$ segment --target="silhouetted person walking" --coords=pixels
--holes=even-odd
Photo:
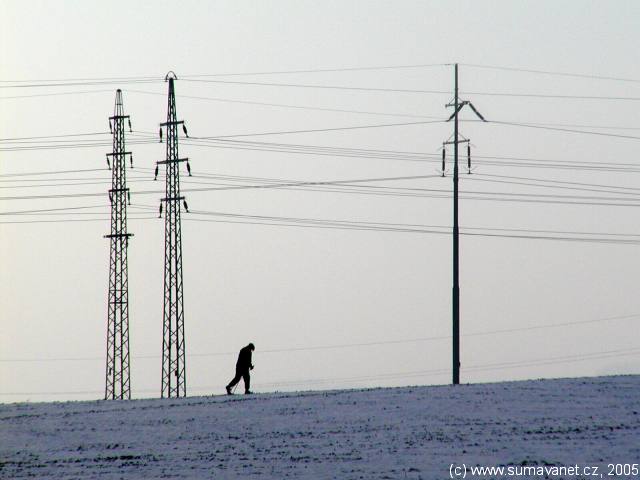
[[[241,349],[237,360],[235,377],[231,381],[226,387],[227,394],[232,395],[232,388],[238,384],[241,378],[244,380],[245,388],[245,394],[251,394],[250,387],[250,376],[249,371],[253,369],[252,360],[252,353],[255,349],[254,345],[251,343]]]

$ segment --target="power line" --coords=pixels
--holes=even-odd
[[[91,169],[84,169],[62,170],[55,170],[43,171],[29,172],[6,174],[0,174],[0,178],[11,177],[35,176],[44,175],[54,175],[72,173],[98,172],[103,172],[106,170],[103,168],[95,168]]]
[[[532,69],[502,66],[475,64],[460,63],[460,64],[468,67],[484,69],[488,69],[517,72],[528,73],[557,76],[592,79],[618,81],[625,82],[640,83],[640,80],[628,78],[609,76],[605,76],[592,74],[574,73],[554,71]]]
[[[228,76],[267,75],[278,74],[313,73],[330,72],[361,71],[376,70],[411,69],[435,67],[445,66],[445,63],[433,63],[431,64],[416,64],[394,65],[355,67],[335,67],[315,69],[309,69],[265,71],[217,73],[181,75],[181,78]],[[155,75],[141,76],[123,76],[101,77],[58,78],[52,79],[9,80],[0,80],[0,83],[28,83],[51,82],[67,82],[90,81],[114,81],[114,82],[147,80],[163,81],[163,78]]]
[[[640,130],[640,127],[636,127],[613,125],[604,125],[582,124],[563,123],[541,122],[530,122],[514,121],[510,121],[510,123],[533,125],[534,126],[562,127],[579,128],[593,128],[597,129],[618,130]],[[461,118],[460,122],[465,123],[480,123],[481,121],[474,119],[470,119],[462,120]]]
[[[318,219],[310,219],[286,217],[272,217],[253,215],[247,215],[216,212],[207,212],[196,211],[192,212],[197,215],[220,216],[226,220],[199,219],[188,218],[189,221],[193,221],[220,223],[235,223],[283,227],[311,228],[370,231],[426,234],[450,235],[450,231],[430,230],[423,228],[413,228],[409,226],[404,227],[397,224],[390,224],[347,221],[337,221]],[[640,245],[640,239],[629,239],[621,238],[617,239],[605,238],[558,236],[527,234],[518,234],[461,232],[461,235],[477,237],[559,241],[565,241],[625,245]]]
[[[514,92],[506,92],[468,91],[462,94],[467,95],[500,97],[515,97],[524,98],[547,99],[589,100],[623,101],[640,101],[640,97],[618,96],[577,95],[561,94],[546,94],[536,93]]]
[[[91,141],[86,141],[83,143],[66,143],[62,144],[52,143],[43,145],[39,144],[34,145],[14,146],[4,147],[0,146],[0,151],[11,152],[24,151],[52,150],[78,148],[94,148],[98,147],[102,148],[110,145],[109,141],[96,140]],[[155,141],[147,140],[135,140],[128,143],[138,145],[156,143]]]
[[[326,132],[378,128],[444,123],[444,120],[410,122],[386,124],[366,125],[299,130],[277,131],[214,136],[206,137],[190,137],[191,141],[186,143],[192,145],[197,145],[196,141],[202,141],[223,140],[233,138],[259,136]],[[490,121],[489,123],[500,125],[505,125],[581,134],[593,135],[607,137],[640,140],[640,137],[627,135],[551,127],[547,127],[539,125],[512,123],[514,122]],[[78,143],[59,145],[33,145],[6,147],[0,147],[0,151],[11,151],[34,150],[68,148],[102,147],[107,145],[104,141],[96,140],[91,143]],[[143,139],[131,142],[135,144],[144,144],[157,143],[148,136]],[[414,157],[408,160],[416,160]],[[491,158],[489,157],[477,157],[480,158]],[[420,154],[426,156],[429,154]]]
[[[21,83],[14,82],[10,85],[4,84],[0,85],[0,89],[17,88],[29,88],[52,87],[86,86],[99,85],[119,85],[130,84],[153,83],[164,81],[159,78],[152,79],[138,78],[132,78],[127,79],[113,80],[98,80],[76,81],[54,81],[51,83],[37,83],[33,82],[29,83],[25,82]],[[2,83],[8,83],[6,80]]]
[[[197,79],[192,78],[184,81],[223,84],[279,87],[340,90],[351,91],[382,92],[397,93],[430,94],[450,95],[454,92],[443,90],[432,90],[400,88],[368,87],[337,85],[302,84],[292,83],[272,83],[268,82]],[[597,100],[618,101],[640,101],[640,97],[616,96],[579,95],[534,93],[520,92],[501,92],[479,91],[464,91],[460,95],[489,96],[530,98],[543,99]]]
[[[268,71],[232,72],[181,75],[181,79],[226,76],[280,75],[285,74],[314,73],[348,72],[353,71],[392,70],[415,69],[450,66],[452,63],[432,63],[424,64],[418,64],[367,66],[361,67],[357,66],[335,67],[308,69],[274,70]],[[529,68],[468,63],[458,63],[461,65],[474,68],[507,71],[579,78],[605,80],[640,83],[639,79],[591,74],[555,71]],[[140,76],[83,77],[40,79],[25,79],[0,80],[0,83],[21,83],[64,82],[101,81],[111,81],[116,82],[145,80],[150,81],[163,81],[162,77],[154,75],[144,75]]]
[[[423,152],[406,152],[389,150],[355,149],[342,149],[338,147],[328,147],[262,142],[245,142],[234,140],[230,140],[220,137],[202,137],[196,142],[186,141],[188,145],[212,148],[225,148],[242,150],[280,152],[284,153],[295,153],[325,156],[368,158],[420,162],[436,162],[437,155]],[[531,158],[496,156],[476,155],[475,158],[483,159],[482,165],[493,166],[511,166],[525,168],[577,169],[598,171],[604,169],[611,171],[639,172],[636,164],[613,162],[598,162],[563,160],[551,160]],[[518,163],[510,162],[509,160],[517,161]],[[207,144],[201,144],[204,140]]]
[[[485,178],[477,178],[481,175],[485,176],[484,174],[476,173],[477,176],[465,178],[465,181],[472,181],[494,183],[510,185],[514,185],[552,189],[556,190],[557,189],[575,191],[580,191],[601,193],[614,194],[619,194],[635,196],[640,195],[640,192],[627,191],[580,187],[574,187],[563,185],[559,185],[536,183],[523,182]],[[608,198],[607,196],[602,198]]]
[[[3,215],[13,215],[32,214],[47,213],[65,211],[87,209],[102,208],[107,206],[103,204],[98,204],[100,205],[82,206],[71,207],[53,208],[42,209],[30,210],[25,210],[9,212],[0,212],[0,216]]]
[[[238,140],[216,139],[219,137],[204,137],[200,139],[209,138],[207,141],[228,143],[231,145],[248,145],[263,146],[267,148],[290,148],[294,150],[303,150],[307,149],[331,152],[339,156],[339,152],[345,152],[356,153],[366,155],[378,154],[385,155],[385,158],[390,158],[395,155],[402,159],[407,159],[423,161],[429,161],[429,158],[439,159],[439,154],[420,152],[358,148],[352,148],[328,146],[316,145],[283,143],[248,141]],[[598,162],[544,159],[528,157],[474,155],[475,158],[483,159],[524,161],[528,162],[559,163],[570,165],[600,165],[604,168],[610,168],[613,166],[621,166],[626,167],[631,166],[636,167],[640,166],[635,163],[603,162]],[[154,139],[156,134],[150,134]],[[276,150],[280,152],[284,150]]]
[[[514,177],[477,173],[471,177],[467,176],[465,180],[527,186],[532,187],[578,191],[582,191],[617,194],[640,195],[640,189],[629,188],[628,192],[625,187],[607,186],[615,190],[568,186],[562,183],[574,183],[580,185],[590,186],[591,184],[576,182],[564,182],[549,180],[553,184],[535,183],[520,181],[496,180],[489,178],[479,178],[477,177],[519,178],[526,179],[526,177]],[[327,189],[324,185],[319,188],[310,188],[306,186],[296,187],[279,187],[284,189],[293,190],[302,189],[306,191],[349,193],[372,195],[409,196],[424,197],[416,192],[433,191],[422,188],[362,185],[357,185],[347,183],[338,185]],[[268,185],[291,182],[294,180],[253,177],[237,177],[211,174],[207,175],[201,174],[192,176],[196,180],[188,180],[184,182],[190,184],[213,185],[232,185],[234,184],[202,181],[197,180],[212,178],[235,182],[261,182]],[[545,180],[533,179],[532,180],[543,182]]]
[[[580,130],[557,127],[550,127],[534,124],[517,123],[513,122],[507,122],[491,120],[486,123],[492,124],[514,126],[528,128],[545,130],[580,134],[589,135],[636,140],[640,140],[640,137],[636,136],[617,134],[600,132]]]
[[[450,225],[434,225],[399,223],[377,222],[369,222],[353,220],[336,220],[301,218],[283,217],[272,217],[216,212],[210,212],[192,211],[197,215],[204,215],[259,220],[265,225],[286,226],[279,223],[286,222],[294,222],[298,224],[310,224],[307,226],[319,226],[358,230],[373,230],[424,233],[433,233],[446,234],[450,229]],[[473,231],[490,232],[501,232],[564,235],[616,237],[622,240],[627,239],[624,243],[635,243],[640,241],[640,234],[626,233],[571,231],[484,227],[464,227],[462,235],[479,236],[494,236],[484,233],[478,234]],[[64,211],[102,207],[96,204],[95,206],[69,207],[54,209],[46,209],[6,212],[1,213],[0,215],[66,215]],[[131,205],[131,207],[149,211],[155,210],[153,206],[137,205]],[[536,237],[553,240],[577,240],[580,238]],[[68,221],[66,220],[55,220],[46,222],[30,221],[23,223],[46,223]],[[509,235],[509,238],[520,238],[520,235]],[[239,222],[235,221],[230,223],[249,223],[253,224],[256,222]],[[432,231],[424,229],[437,229],[445,231]],[[143,217],[139,219],[151,219],[155,217]],[[86,221],[103,219],[82,219]],[[591,239],[597,241],[602,241],[602,239]],[[5,223],[18,223],[16,222],[1,222]],[[280,222],[275,224],[270,222]],[[85,213],[89,215],[94,213]],[[79,215],[83,213],[75,213]]]
[[[73,137],[86,136],[106,135],[110,132],[91,132],[87,133],[63,134],[56,135],[38,136],[22,137],[4,138],[0,138],[0,142],[4,142],[20,140],[48,139],[53,138]]]
[[[55,183],[47,184],[23,185],[18,185],[0,186],[0,190],[5,189],[28,188],[48,188],[68,186],[81,186],[98,185],[102,185],[110,183],[108,180],[94,179],[98,181],[93,182],[85,181],[81,181],[69,183]],[[153,180],[152,178],[138,178],[134,180],[137,182],[152,182]]]
[[[90,81],[113,81],[115,82],[131,80],[135,81],[144,80],[148,80],[163,81],[163,78],[155,75],[151,76],[129,76],[95,77],[65,78],[43,79],[0,80],[0,83],[23,83],[27,84],[47,82],[67,82]]]
[[[344,113],[363,114],[369,115],[386,116],[433,119],[440,117],[400,113],[369,111],[335,108],[306,106],[287,104],[263,102],[221,98],[186,95],[180,95],[179,99],[192,99],[219,102],[230,103],[253,105],[304,110]],[[127,90],[130,92],[153,95],[163,95],[159,93],[136,90]]]
[[[528,361],[508,362],[474,365],[466,367],[469,371],[497,370],[507,368],[517,368],[558,364],[633,356],[640,354],[640,349],[624,349],[578,355],[532,359]],[[263,383],[258,384],[262,386],[270,386],[275,387],[280,386],[307,385],[333,383],[344,383],[375,380],[419,377],[429,375],[438,375],[447,373],[448,369],[430,369],[417,371],[389,373],[373,375],[329,378],[319,379],[303,379]],[[0,396],[62,395],[86,395],[103,393],[99,391],[62,391],[50,392],[0,392]],[[210,391],[217,386],[202,386],[190,388],[196,391]],[[139,393],[150,393],[157,390],[143,389]]]
[[[622,190],[615,193],[624,193],[624,191],[630,191],[640,193],[640,188],[619,186],[604,184],[595,184],[582,182],[566,181],[561,181],[550,179],[533,178],[529,177],[510,176],[493,174],[476,173],[476,175],[505,179],[509,179],[539,182],[551,183],[557,185],[548,185],[549,188],[558,188],[558,186],[572,185],[584,187],[600,187],[604,188]],[[530,183],[525,183],[525,185],[538,186],[538,185]]]
[[[339,349],[417,343],[451,339],[451,335],[441,335],[437,336],[421,337],[409,339],[400,339],[364,342],[323,345],[314,345],[261,350],[261,353],[267,354]],[[640,318],[640,313],[622,315],[550,324],[545,324],[477,332],[462,334],[463,337],[485,336],[522,331],[527,331],[539,329],[558,328],[571,326],[631,319]],[[58,362],[103,360],[103,357],[47,357],[25,358],[0,358],[0,363]],[[237,356],[237,351],[223,351],[219,352],[207,352],[191,354],[187,354],[188,357]],[[133,359],[158,359],[161,355],[133,355]]]
[[[582,361],[609,358],[614,358],[626,356],[634,356],[640,354],[640,348],[633,348],[631,349],[624,349],[601,352],[595,352],[587,354],[573,355],[556,357],[533,359],[529,361],[523,361],[505,362],[481,365],[466,367],[470,370],[476,371],[479,370],[490,370],[506,368],[515,368],[563,363],[570,363],[578,361]]]
[[[378,128],[431,124],[444,122],[444,120],[435,120],[433,121],[423,121],[385,124],[363,125],[314,129],[262,132],[227,135],[221,135],[209,137],[188,137],[192,140],[213,140],[253,136],[279,135],[286,134],[313,133],[323,132]],[[109,146],[103,141],[97,140],[92,143],[77,143],[65,145],[35,145],[12,147],[0,147],[0,151],[40,150],[45,149],[72,148],[99,147]],[[156,143],[156,140],[152,141],[148,136],[149,140],[138,140],[129,143],[138,144],[143,144]]]
[[[388,70],[399,69],[411,69],[435,67],[439,67],[449,65],[444,63],[438,63],[434,64],[416,64],[404,65],[382,66],[358,67],[323,68],[317,69],[284,70],[278,71],[256,71],[252,72],[205,74],[199,74],[181,75],[181,79],[185,79],[203,77],[230,76],[272,75],[288,74],[311,73],[341,72],[354,71]]]
[[[99,93],[112,92],[112,89],[101,89],[99,90],[89,90],[81,91],[61,92],[53,93],[31,94],[24,95],[4,96],[0,96],[0,100],[4,100],[24,98],[44,97],[59,96],[71,95],[86,94]]]
[[[60,220],[17,220],[15,221],[0,221],[0,224],[32,224],[55,223],[64,223]],[[66,222],[73,223],[80,222],[98,222],[96,221],[104,222],[110,218],[106,216],[103,218],[91,218],[71,219],[67,219],[63,221]],[[157,218],[154,216],[143,216],[139,217],[135,217],[134,220],[154,220]]]
[[[320,85],[288,83],[277,83],[250,81],[217,80],[205,79],[199,79],[192,78],[184,80],[188,82],[209,83],[223,84],[242,85],[281,87],[320,89],[343,90],[350,91],[387,92],[406,93],[450,94],[453,92],[440,90],[423,90],[411,89],[389,88],[364,87],[352,86]]]
[[[280,131],[278,131],[226,135],[221,135],[210,137],[190,137],[191,139],[198,140],[211,140],[252,136],[278,135],[285,134],[311,133],[362,129],[381,128],[402,126],[421,125],[439,123],[443,123],[445,120],[436,120],[432,121],[423,121],[385,124],[352,126],[314,129]]]
[[[493,201],[508,202],[543,203],[573,205],[623,206],[638,206],[634,199],[612,197],[555,195],[476,191],[470,192],[461,198]],[[420,176],[397,177],[385,177],[361,179],[348,179],[342,180],[293,182],[278,184],[238,185],[209,187],[185,189],[185,192],[202,192],[251,189],[273,189],[291,187],[308,187],[386,181],[434,178],[439,175],[418,175]],[[0,197],[0,201],[17,200],[51,199],[92,197],[102,195],[98,193],[75,193],[71,194],[58,194],[11,196]],[[437,189],[419,189],[423,194],[398,194],[402,196],[409,196],[439,198],[449,198],[449,190]],[[158,190],[137,191],[135,195],[141,195],[163,193]],[[500,195],[500,197],[490,197],[490,195]]]
[[[441,117],[395,112],[386,112],[359,110],[338,108],[320,107],[275,103],[213,97],[186,95],[181,95],[180,98],[230,103],[266,106],[271,107],[295,109],[305,110],[372,115],[402,117],[432,119],[438,119]],[[584,128],[591,128],[617,130],[640,130],[640,127],[613,126],[609,125],[569,124],[545,122],[533,123],[528,122],[531,125]],[[162,95],[161,93],[138,90],[127,90],[130,92],[152,95]],[[477,120],[459,120],[462,122],[477,122]],[[523,123],[521,122],[511,122],[514,123]]]

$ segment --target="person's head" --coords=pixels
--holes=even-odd
[[[252,352],[253,351],[255,350],[255,347],[253,343],[251,343],[248,346]]]

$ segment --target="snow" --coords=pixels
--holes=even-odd
[[[185,398],[181,399],[18,404],[0,405],[0,478],[214,478],[257,477],[261,478],[356,479],[448,479],[450,464],[481,465],[601,465],[606,476],[606,463],[640,463],[640,375],[450,386],[394,388]]]

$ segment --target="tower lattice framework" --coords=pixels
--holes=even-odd
[[[161,398],[186,397],[186,378],[183,289],[181,221],[181,203],[188,210],[185,199],[180,193],[180,180],[179,169],[180,163],[189,161],[178,156],[178,125],[182,124],[182,128],[186,134],[185,122],[176,120],[176,108],[174,82],[177,78],[172,71],[165,78],[169,83],[167,121],[160,126],[160,133],[162,141],[162,130],[166,130],[166,160],[157,163],[166,165],[165,194],[160,207],[160,213],[165,205],[165,256],[164,281],[163,338]]]
[[[104,237],[110,239],[110,265],[108,295],[108,318],[106,368],[105,399],[130,399],[131,395],[129,337],[128,280],[127,252],[129,239],[132,235],[127,230],[127,201],[129,197],[129,190],[126,185],[126,156],[132,153],[125,150],[125,133],[124,122],[126,118],[131,129],[130,116],[124,115],[122,91],[118,88],[115,100],[114,115],[108,118],[113,137],[113,148],[112,153],[107,154],[107,162],[112,172],[112,186],[109,192],[111,207],[111,232]]]

